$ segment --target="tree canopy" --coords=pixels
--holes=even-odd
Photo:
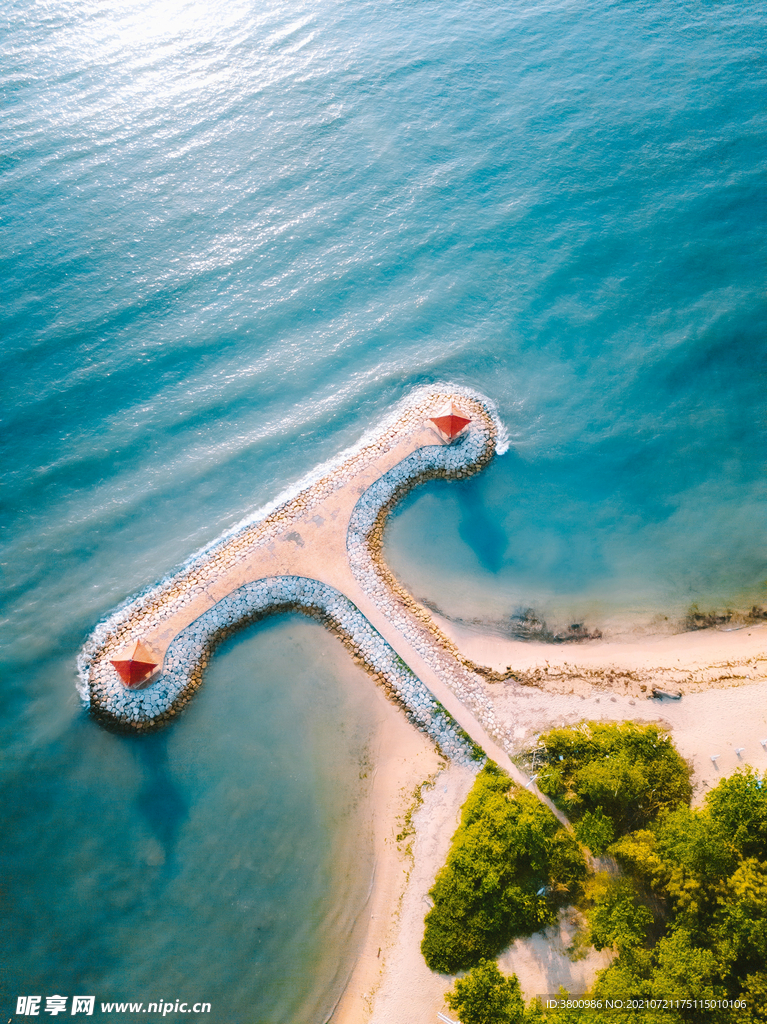
[[[537,779],[539,788],[558,803],[573,821],[583,818],[588,814],[610,818],[614,835],[618,836],[646,825],[664,811],[688,804],[691,797],[690,768],[677,752],[667,734],[654,725],[640,726],[632,722],[617,723],[589,722],[573,728],[554,729],[540,738],[548,759]]]
[[[577,838],[595,853],[606,852],[614,861],[612,871],[585,877],[584,860],[578,844],[530,793],[518,790],[494,765],[484,769],[468,801],[447,862],[431,891],[436,904],[428,916],[423,952],[434,969],[450,971],[476,965],[447,1000],[464,1024],[575,1024],[627,1024],[637,1019],[637,1009],[550,1009],[535,1002],[521,1008],[517,978],[505,979],[489,960],[515,937],[536,930],[553,919],[557,900],[577,903],[587,920],[584,940],[598,949],[612,949],[615,956],[586,996],[596,1000],[664,1000],[666,1005],[642,1009],[643,1024],[719,1024],[767,1022],[767,777],[747,767],[720,781],[699,807],[690,808],[690,771],[665,734],[654,726],[585,724],[576,729],[556,729],[541,738],[549,760],[539,777],[541,787],[574,817]]]
[[[575,899],[586,873],[585,861],[577,842],[538,799],[520,788],[491,762],[479,774],[463,810],[461,823],[454,837],[445,867],[439,873],[430,894],[435,904],[426,917],[422,951],[430,969],[449,973],[478,964],[482,958],[493,957],[518,935],[530,934],[553,921],[555,908],[563,899]]]
[[[504,976],[493,961],[481,959],[465,978],[457,980],[453,991],[447,994],[446,1001],[449,1007],[458,1013],[461,1024],[521,1024],[525,1017],[525,1005],[516,975]]]

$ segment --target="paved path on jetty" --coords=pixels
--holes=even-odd
[[[445,645],[446,640],[433,625],[424,625],[425,609],[415,609],[410,598],[390,590],[380,602],[362,585],[350,562],[349,540],[350,524],[360,499],[381,478],[418,451],[431,451],[445,443],[427,417],[437,414],[446,399],[460,403],[482,435],[481,458],[474,463],[468,458],[463,476],[484,465],[495,450],[497,424],[481,402],[460,392],[428,394],[424,405],[419,403],[349,454],[343,461],[260,521],[235,531],[163,584],[148,603],[139,601],[110,635],[108,631],[91,662],[90,673],[112,671],[107,660],[130,639],[142,639],[163,659],[175,637],[243,585],[278,577],[299,577],[327,584],[350,600],[474,742],[520,784],[530,786],[530,782],[446,681],[452,677],[453,686],[465,693],[458,679],[471,676]],[[565,819],[543,795],[534,790],[565,824]],[[479,680],[475,676],[468,686],[480,690]],[[418,649],[403,631],[413,637],[417,633]]]
[[[144,636],[147,642],[163,657],[174,637],[200,615],[243,584],[270,577],[295,575],[317,580],[331,585],[347,596],[392,645],[400,653],[387,631],[387,623],[370,599],[365,595],[351,572],[347,550],[347,533],[351,515],[358,500],[371,484],[413,452],[427,445],[442,444],[436,430],[423,426],[406,435],[349,479],[340,484],[329,496],[302,512],[303,491],[285,505],[286,523],[267,542],[260,545],[205,584],[202,592]],[[409,665],[409,659],[400,654]]]

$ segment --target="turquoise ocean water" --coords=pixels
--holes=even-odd
[[[134,742],[102,733],[85,718],[74,693],[76,655],[89,630],[110,609],[349,443],[413,385],[439,379],[468,384],[493,397],[510,432],[512,449],[477,479],[413,494],[389,531],[389,558],[414,591],[457,615],[499,618],[533,606],[555,624],[577,619],[647,624],[654,616],[764,601],[767,571],[765,238],[765,5],[728,2],[537,3],[194,0],[6,0],[0,10],[0,216],[3,517],[2,1008],[11,1017],[17,994],[95,994],[100,1000],[208,999],[225,1024],[311,1024],[331,1009],[349,965],[371,873],[366,778],[381,703],[320,627],[288,618],[248,631],[219,654],[193,710],[168,733]]]

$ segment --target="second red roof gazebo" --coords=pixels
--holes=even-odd
[[[449,443],[459,436],[472,421],[467,417],[451,403],[448,409],[444,412],[436,416],[430,418],[429,422],[434,424],[443,440]]]
[[[120,653],[111,663],[118,673],[125,686],[129,688],[136,688],[149,680],[161,663],[157,657],[141,640],[137,640],[125,651]]]

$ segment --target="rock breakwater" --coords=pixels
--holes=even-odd
[[[244,585],[197,619],[176,637],[166,652],[162,679],[145,690],[129,691],[113,680],[97,685],[92,693],[91,708],[95,717],[104,724],[121,729],[148,731],[162,727],[183,709],[201,683],[203,672],[216,646],[243,626],[275,613],[300,612],[317,620],[339,637],[352,656],[383,688],[391,700],[402,707],[410,721],[433,739],[445,756],[463,763],[484,762],[482,755],[420,680],[415,676],[378,632],[349,600],[333,588],[314,580],[291,576],[267,579]]]
[[[484,468],[503,442],[503,429],[490,401],[468,389],[438,386],[417,389],[355,446],[299,484],[294,491],[248,519],[190,559],[180,570],[125,604],[96,628],[79,658],[80,692],[95,718],[107,727],[142,732],[162,727],[175,718],[193,697],[216,645],[242,626],[279,611],[298,611],[320,621],[340,638],[352,655],[421,730],[429,734],[447,756],[467,763],[483,755],[397,651],[400,636],[405,652],[417,650],[448,686],[488,727],[493,724],[478,681],[450,641],[437,628],[426,610],[417,605],[388,571],[381,556],[383,525],[392,506],[415,485],[432,477],[463,478]],[[124,687],[110,661],[136,639],[150,646],[162,661],[162,672],[143,690]],[[447,444],[429,421],[448,403],[455,403],[470,422],[458,438]]]

